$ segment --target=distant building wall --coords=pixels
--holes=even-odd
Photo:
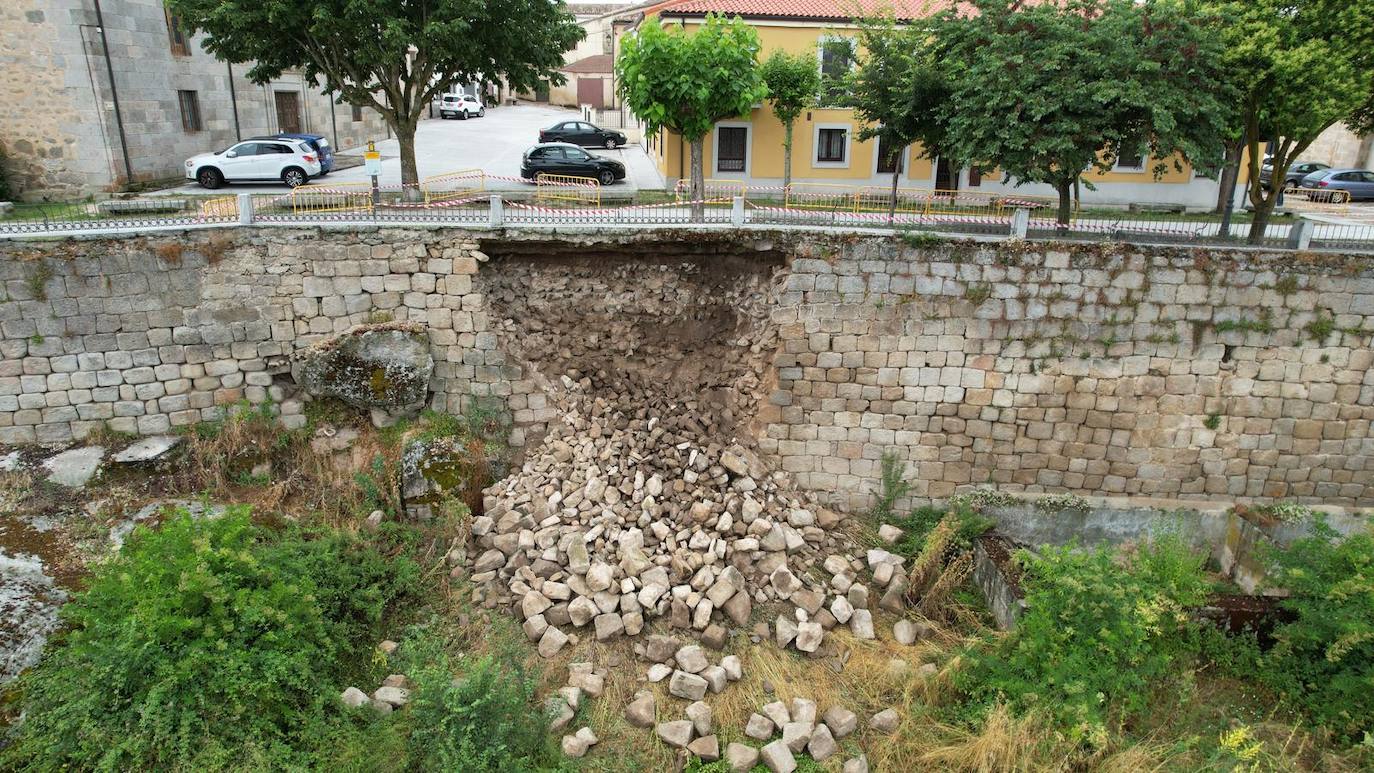
[[[34,11],[0,10],[0,95],[6,96],[7,113],[0,118],[0,139],[9,154],[12,177],[23,199],[63,198],[119,189],[129,182],[114,106],[117,95],[133,183],[181,176],[183,159],[197,153],[223,148],[243,137],[280,131],[285,117],[278,115],[276,92],[296,93],[300,130],[324,135],[338,148],[351,148],[388,135],[379,114],[364,109],[355,121],[352,106],[336,104],[297,73],[288,73],[267,85],[252,84],[247,77],[248,65],[233,65],[231,97],[230,66],[203,50],[199,36],[177,45],[160,0],[101,0],[106,40],[101,39],[92,0],[36,0]],[[184,126],[179,91],[193,92],[200,119],[200,128]],[[107,45],[115,83],[112,91],[104,53]]]

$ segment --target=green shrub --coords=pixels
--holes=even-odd
[[[0,757],[0,768],[24,770],[92,769],[103,770],[299,767],[316,734],[331,721],[344,721],[338,704],[340,665],[363,661],[387,603],[417,586],[418,568],[407,559],[387,559],[349,535],[290,529],[274,533],[253,525],[246,507],[234,507],[217,519],[193,519],[183,511],[155,530],[137,529],[121,552],[95,570],[88,587],[62,610],[70,629],[19,683],[26,716]]]
[[[545,731],[547,721],[535,703],[536,680],[524,671],[515,657],[496,658],[490,655],[459,664],[460,677],[455,678],[453,665],[441,644],[434,637],[422,636],[403,645],[411,665],[407,670],[416,686],[408,710],[411,733],[409,739],[410,764],[414,769],[471,773],[548,770],[567,765]]]
[[[1292,592],[1282,605],[1297,615],[1293,622],[1279,626],[1275,632],[1276,645],[1264,657],[1260,672],[1262,680],[1307,712],[1317,723],[1326,726],[1346,741],[1356,741],[1365,732],[1374,733],[1374,535],[1360,534],[1343,540],[1322,521],[1316,523],[1314,536],[1295,541],[1289,548],[1273,550],[1274,582]]]
[[[1020,555],[1027,566],[1023,580],[1028,606],[1012,635],[987,650],[972,653],[972,666],[961,675],[960,685],[978,711],[1003,700],[1020,712],[1043,711],[1073,739],[1099,746],[1105,739],[1109,710],[1118,709],[1127,715],[1144,709],[1150,684],[1167,675],[1181,649],[1188,618],[1183,608],[1202,602],[1206,591],[1199,563],[1178,539],[1165,538],[1143,548],[1123,567],[1105,547],[1090,551],[1073,548],[1046,548],[1041,556]]]

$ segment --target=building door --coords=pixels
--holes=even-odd
[[[548,81],[542,80],[536,83],[534,96],[536,102],[548,102],[550,98],[550,86]]]
[[[943,191],[957,191],[959,186],[959,170],[952,167],[944,157],[938,159],[936,172],[935,189]]]
[[[605,107],[604,100],[604,79],[580,77],[577,82],[577,98],[579,105],[590,105],[597,110]]]
[[[299,93],[294,91],[276,91],[274,94],[277,118],[278,130],[283,133],[302,133]]]

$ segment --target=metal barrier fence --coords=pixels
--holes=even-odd
[[[204,197],[154,197],[57,205],[21,205],[0,216],[0,236],[100,231],[131,232],[254,223],[295,224],[432,224],[468,227],[538,226],[637,227],[708,225],[743,227],[749,225],[934,232],[998,238],[1110,241],[1134,243],[1245,246],[1249,213],[1240,213],[1227,233],[1211,214],[1162,213],[1092,210],[1074,212],[1066,225],[1058,223],[1049,201],[1034,197],[899,189],[895,202],[890,189],[868,188],[841,190],[807,186],[792,190],[747,186],[738,181],[708,180],[706,198],[693,203],[681,189],[669,202],[619,205],[603,201],[599,184],[586,178],[549,179],[525,192],[486,191],[489,176],[468,172],[428,179],[414,190],[392,189],[374,193],[365,186],[311,186],[275,193]],[[1374,222],[1364,224],[1325,210],[1272,221],[1262,245],[1268,248],[1374,253]]]
[[[583,207],[598,208],[601,204],[601,186],[598,180],[587,177],[547,174],[540,173],[535,177],[534,182],[536,186],[535,201],[547,205],[558,205],[572,207]]]

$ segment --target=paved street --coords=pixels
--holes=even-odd
[[[422,122],[417,133],[417,164],[420,178],[475,168],[498,177],[519,178],[520,161],[524,151],[537,141],[539,129],[561,120],[579,118],[576,111],[545,105],[522,104],[515,106],[489,107],[485,117],[466,121],[433,119]],[[641,146],[633,145],[612,151],[601,149],[590,152],[623,161],[627,168],[627,178],[613,187],[614,192],[628,194],[640,189],[662,189],[664,182]],[[383,156],[381,186],[399,186],[401,181],[398,142],[393,139],[376,143]],[[333,172],[323,179],[312,181],[311,185],[323,186],[369,182],[365,169],[360,166]],[[232,192],[280,192],[286,189],[281,185],[236,184],[225,189]],[[526,183],[488,179],[487,188],[495,190],[525,188]],[[160,192],[165,194],[208,193],[194,183]],[[342,149],[345,154],[361,153],[361,149]]]

